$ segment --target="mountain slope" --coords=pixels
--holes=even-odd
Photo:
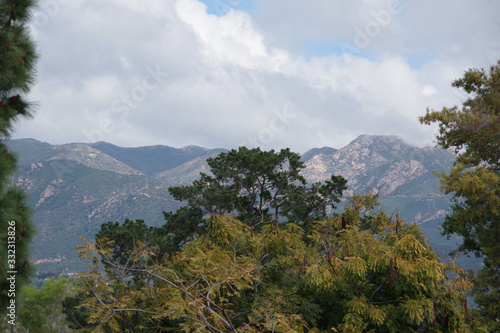
[[[126,164],[101,151],[86,144],[78,143],[59,145],[52,145],[29,139],[8,141],[9,148],[19,155],[19,169],[13,180],[15,184],[25,188],[30,197],[31,205],[35,210],[34,221],[38,231],[33,244],[33,260],[39,264],[39,271],[56,271],[83,269],[82,264],[76,257],[75,246],[81,243],[79,236],[92,239],[102,223],[109,221],[121,221],[125,218],[144,219],[150,224],[159,225],[163,223],[162,211],[176,210],[180,205],[169,196],[167,186],[158,180],[148,176]],[[194,151],[203,152],[210,151],[203,148],[192,147],[178,152],[180,158],[189,161]],[[147,159],[154,160],[158,151],[154,151]],[[139,161],[144,156],[136,155],[135,160]],[[134,155],[129,159],[134,161]]]
[[[102,223],[109,221],[122,221],[125,216],[134,219],[142,218],[153,224],[160,225],[163,221],[162,210],[176,210],[179,205],[170,198],[166,187],[155,180],[139,174],[127,174],[94,168],[78,163],[72,164],[71,168],[67,167],[69,161],[53,159],[48,161],[40,162],[35,165],[21,168],[15,181],[19,185],[27,189],[31,199],[31,207],[35,208],[35,214],[34,219],[38,232],[33,245],[33,251],[34,259],[42,263],[64,257],[63,265],[41,266],[40,270],[55,270],[79,267],[73,248],[81,243],[78,236],[92,239]],[[60,172],[60,165],[66,165],[64,172]]]
[[[154,175],[154,179],[155,178],[161,181],[165,184],[169,186],[190,185],[192,182],[200,177],[200,172],[206,173],[210,173],[210,168],[206,161],[208,158],[216,156],[223,152],[227,152],[227,150],[221,149],[214,149],[204,155],[185,163],[172,169],[167,170]]]
[[[16,152],[18,160],[18,166],[22,166],[29,165],[42,161],[54,156],[54,154],[52,151],[52,145],[48,143],[43,142],[33,139],[18,139],[16,140],[10,140],[6,143],[9,149]]]
[[[123,148],[106,143],[52,145],[29,139],[9,141],[9,148],[18,153],[20,168],[13,181],[27,190],[31,199],[32,207],[36,209],[34,219],[38,232],[33,245],[33,259],[39,263],[39,270],[56,272],[83,269],[82,262],[77,260],[74,247],[80,244],[79,236],[92,239],[102,223],[109,221],[122,221],[126,218],[143,219],[150,225],[159,225],[163,223],[162,211],[174,211],[181,205],[168,194],[168,186],[187,185],[199,177],[199,173],[209,171],[206,159],[227,150],[221,149],[209,149],[191,146],[179,149],[163,146]],[[301,157],[306,166],[302,173],[309,183],[325,180],[333,174],[344,176],[348,181],[348,195],[373,190],[380,192],[380,200],[390,215],[400,212],[402,217],[409,221],[420,223],[440,253],[451,250],[458,241],[454,239],[447,241],[438,235],[437,228],[448,210],[450,200],[439,191],[439,180],[431,172],[449,170],[455,156],[447,151],[431,148],[418,148],[405,143],[400,137],[363,135],[339,150],[327,147],[311,149]]]
[[[313,182],[325,180],[331,174],[341,175],[347,179],[350,193],[365,192],[369,190],[377,190],[383,195],[394,195],[399,188],[413,180],[425,175],[424,179],[429,180],[429,175],[434,171],[443,171],[449,169],[455,158],[451,153],[440,149],[428,148],[417,148],[406,143],[400,137],[392,136],[378,136],[362,135],[343,148],[330,154],[318,154],[308,159],[303,175],[308,181]]]
[[[301,155],[301,159],[304,163],[308,161],[315,156],[320,154],[325,155],[331,155],[338,151],[337,149],[329,147],[324,147],[320,148],[314,148],[309,150],[303,154]]]
[[[100,142],[89,145],[92,147],[126,164],[132,168],[150,176],[157,173],[174,168],[210,152],[210,149],[194,146],[188,146],[180,149],[162,145],[132,148],[124,148],[103,142]]]

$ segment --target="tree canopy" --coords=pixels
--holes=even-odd
[[[452,85],[465,90],[469,95],[462,105],[435,111],[428,110],[426,115],[419,119],[424,124],[439,123],[438,145],[446,149],[453,148],[458,155],[450,174],[440,174],[443,192],[453,194],[453,211],[446,218],[442,226],[444,235],[458,234],[464,238],[459,251],[471,252],[479,256],[484,256],[485,267],[478,272],[476,280],[477,302],[482,313],[488,321],[492,330],[496,332],[500,332],[500,242],[500,162],[500,63],[491,67],[488,73],[481,69],[469,69],[463,77],[454,81]]]
[[[0,325],[0,329],[3,333],[7,331],[14,332],[47,333],[58,333],[71,332],[67,325],[66,317],[63,311],[62,301],[71,294],[69,281],[65,278],[55,279],[52,277],[45,281],[41,288],[37,289],[33,286],[26,286],[20,294],[20,303],[17,309],[17,318],[16,325],[13,326],[7,323],[8,317]]]
[[[167,252],[171,252],[170,239],[164,228],[148,226],[143,220],[135,220],[125,219],[124,223],[112,222],[103,223],[100,229],[95,236],[96,240],[107,238],[114,241],[110,246],[113,252],[113,263],[122,265],[125,264],[129,257],[130,253],[137,245],[140,242],[151,245],[159,246],[159,255],[162,256]]]
[[[239,149],[220,154],[207,160],[211,174],[201,173],[200,178],[188,186],[173,187],[168,189],[175,199],[186,202],[187,206],[175,212],[164,213],[167,221],[165,227],[178,237],[180,242],[191,240],[190,236],[206,227],[203,218],[211,214],[233,214],[240,220],[250,225],[265,222],[277,224],[283,222],[295,222],[306,225],[317,219],[325,218],[334,209],[346,187],[347,181],[340,176],[332,176],[330,180],[322,183],[307,184],[300,172],[304,167],[299,155],[285,148],[280,151],[262,151],[258,148],[252,149],[241,147]]]
[[[81,307],[87,309],[89,322],[96,331],[125,332],[133,316],[143,315],[141,322],[136,322],[135,331],[151,332],[157,330],[215,332],[420,332],[474,332],[474,324],[468,316],[466,293],[471,286],[464,272],[452,263],[442,263],[426,242],[419,228],[415,225],[406,224],[398,218],[394,221],[382,211],[372,212],[363,203],[376,204],[376,200],[356,196],[348,205],[343,215],[314,223],[310,233],[306,234],[298,224],[266,224],[260,228],[242,222],[233,217],[214,214],[208,218],[207,232],[184,246],[180,252],[159,257],[157,247],[138,242],[124,264],[116,265],[110,239],[102,239],[94,243],[86,242],[79,248],[80,256],[88,258],[94,257],[91,272],[82,274],[75,282],[76,291],[81,299]],[[122,288],[136,275],[144,276],[144,283],[133,288]],[[99,259],[110,268],[104,273],[99,268]]]

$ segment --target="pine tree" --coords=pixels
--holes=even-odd
[[[211,174],[200,173],[200,178],[188,186],[170,187],[169,192],[176,200],[187,202],[187,206],[183,206],[175,212],[163,212],[167,222],[164,227],[167,233],[174,235],[175,245],[179,246],[192,240],[194,235],[198,235],[206,231],[206,217],[214,213],[221,214],[234,214],[240,220],[250,225],[261,225],[265,223],[298,223],[307,230],[315,220],[325,218],[335,209],[335,205],[339,203],[346,186],[347,180],[340,176],[332,175],[330,179],[323,182],[308,184],[300,171],[306,167],[299,154],[291,152],[289,148],[278,151],[261,151],[260,148],[251,149],[240,147],[206,160]]]
[[[14,122],[23,117],[30,117],[34,106],[22,96],[28,92],[35,76],[35,65],[37,58],[34,45],[26,25],[35,4],[35,0],[0,0],[0,313],[4,313],[15,295],[19,296],[20,288],[28,282],[33,273],[32,265],[29,261],[29,248],[35,230],[31,220],[32,211],[27,205],[27,197],[23,191],[11,184],[11,178],[15,173],[17,166],[16,156],[8,150],[5,141],[10,137]]]

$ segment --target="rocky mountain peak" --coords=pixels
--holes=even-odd
[[[404,139],[399,136],[391,135],[393,136],[367,135],[361,135],[354,140],[342,149],[344,151],[359,151],[368,154],[368,152],[377,153],[387,158],[396,156],[397,155],[407,153],[418,148],[407,143]]]
[[[331,174],[340,175],[348,180],[349,191],[356,193],[372,190],[377,190],[386,195],[394,194],[402,186],[435,170],[441,170],[445,165],[450,165],[454,158],[450,153],[439,149],[421,149],[408,144],[400,136],[361,135],[346,146],[334,152],[330,155],[320,154],[313,156],[305,162],[306,168],[303,172],[303,176],[310,181],[318,182],[327,179]]]
[[[369,146],[375,144],[401,144],[408,145],[403,138],[397,135],[365,135],[367,134],[359,136],[348,145],[356,145]]]

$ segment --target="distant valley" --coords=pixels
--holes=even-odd
[[[30,195],[31,205],[35,210],[34,219],[38,232],[34,241],[32,253],[40,272],[50,272],[57,274],[85,269],[85,265],[78,259],[74,247],[82,243],[78,236],[92,239],[102,223],[110,221],[122,221],[126,218],[143,219],[150,225],[160,225],[164,222],[162,211],[175,211],[180,205],[168,194],[168,187],[178,185],[187,185],[197,178],[200,172],[209,172],[206,158],[220,154],[225,149],[210,149],[194,146],[175,148],[164,146],[153,146],[133,148],[124,148],[101,142],[91,144],[77,143],[54,145],[30,139],[10,140],[8,145],[19,156],[19,171],[11,181],[24,188]],[[448,171],[456,157],[450,152],[434,148],[419,148],[412,146],[395,136],[377,136],[363,135],[341,149],[328,147],[311,149],[301,156],[306,166],[302,173],[309,183],[328,179],[332,174],[341,175],[347,179],[349,188],[346,194],[363,193],[369,190],[379,191],[384,209],[393,214],[400,213],[406,221],[419,223],[433,246],[441,254],[451,250],[458,239],[447,240],[439,235],[438,227],[449,209],[450,201],[439,191],[439,181],[432,172]],[[477,261],[464,258],[463,263],[469,266],[477,265]]]

